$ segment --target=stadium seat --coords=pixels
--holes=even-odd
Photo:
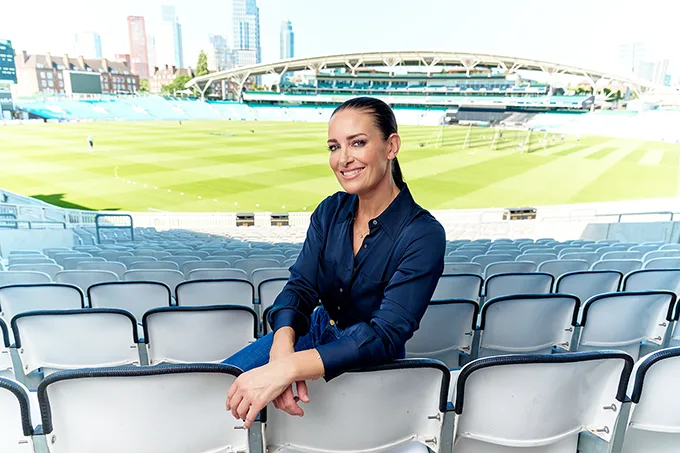
[[[629,248],[629,251],[634,252],[639,252],[643,255],[651,251],[655,251],[659,249],[660,246],[656,245],[636,245],[638,246],[633,246]]]
[[[185,276],[189,274],[192,270],[199,269],[227,269],[231,267],[230,263],[226,261],[220,260],[213,260],[209,261],[191,261],[185,262],[182,266],[181,270]]]
[[[627,252],[629,247],[625,245],[609,245],[607,246],[599,247],[595,250],[600,256],[601,257],[607,253],[614,252]]]
[[[81,258],[85,257],[90,258],[94,257],[91,254],[82,252],[65,252],[63,253],[57,253],[53,258],[55,262],[63,267],[64,263],[67,258]]]
[[[238,260],[233,262],[233,267],[241,269],[247,272],[249,279],[253,278],[252,277],[252,273],[255,269],[264,268],[280,267],[282,265],[279,261],[271,259],[252,259],[251,258]]]
[[[631,380],[629,396],[633,405],[625,434],[622,453],[675,453],[680,451],[680,417],[677,409],[680,405],[680,391],[678,391],[677,380],[680,375],[680,348],[672,348],[651,353],[640,360],[635,366]]]
[[[18,258],[10,257],[8,260],[8,265],[11,267],[17,265],[27,265],[50,264],[57,264],[54,260],[46,257],[35,255],[19,255],[22,257]]]
[[[664,258],[657,258],[651,259],[645,262],[643,268],[646,269],[680,269],[680,257],[668,257]]]
[[[650,269],[644,270],[634,271],[626,275],[620,289],[627,292],[630,291],[661,290],[673,291],[676,295],[680,294],[680,269]]]
[[[157,260],[161,260],[164,258],[171,256],[171,253],[170,253],[166,251],[145,251],[147,252],[142,252],[134,253],[135,256],[148,256],[153,257]]]
[[[288,259],[282,263],[282,266],[286,268],[289,268],[293,266],[297,260],[297,256]]]
[[[65,258],[63,261],[63,266],[64,270],[77,270],[77,264],[81,262],[105,262],[106,260],[100,257],[74,257],[70,258]]]
[[[169,257],[164,258],[160,261],[167,261],[176,263],[180,269],[181,269],[183,265],[187,262],[196,261],[201,261],[199,257],[195,256],[171,256]]]
[[[174,270],[178,272],[179,268],[177,264],[169,261],[151,261],[149,262],[132,262],[128,267],[129,270]]]
[[[43,249],[43,254],[52,259],[57,253],[61,253],[70,251],[71,249],[66,248],[62,247],[57,247],[53,248],[47,248]]]
[[[582,304],[593,296],[618,291],[623,275],[617,271],[578,271],[564,274],[556,280],[554,292],[564,294],[572,294],[578,297]]]
[[[535,263],[537,266],[546,261],[553,260],[557,260],[558,258],[556,254],[552,253],[538,253],[532,252],[534,253],[524,253],[520,255],[516,258],[516,261],[520,261],[531,262]]]
[[[594,252],[594,250],[586,249],[582,247],[569,246],[567,247],[559,248],[558,254],[558,258],[561,259],[567,254],[576,253],[589,253]]]
[[[132,282],[123,281],[119,282],[112,282],[97,284],[90,287],[88,291],[88,296],[91,308],[108,308],[125,310],[133,314],[138,323],[140,323],[145,312],[153,308],[166,307],[171,305],[171,292],[168,286],[162,283],[156,282]]]
[[[239,429],[244,423],[234,419],[230,412],[225,410],[226,391],[240,372],[237,368],[225,365],[202,364],[198,365],[169,365],[162,367],[128,367],[109,369],[92,369],[68,371],[49,376],[38,386],[38,398],[42,411],[42,426],[49,443],[50,453],[140,453],[144,452],[189,453],[249,451],[247,430]]]
[[[268,330],[267,316],[276,299],[283,289],[288,281],[288,278],[274,278],[270,279],[264,280],[259,284],[258,290],[260,297],[259,304],[260,316],[262,327],[262,331],[266,334]]]
[[[561,259],[559,260],[550,260],[539,264],[537,271],[548,273],[554,276],[554,278],[558,278],[565,273],[577,271],[584,271],[589,269],[591,265],[586,260],[565,260]]]
[[[48,283],[52,282],[51,276],[43,272],[29,271],[21,270],[23,271],[4,271],[0,272],[0,286],[20,284],[31,284]]]
[[[580,433],[590,433],[606,442],[610,442],[621,411],[633,363],[630,357],[620,352],[601,352],[528,356],[509,356],[475,360],[461,369],[455,384],[455,433],[453,453],[515,453],[519,451],[576,453]]]
[[[0,421],[0,450],[4,453],[34,453],[32,437],[34,433],[33,426],[31,419],[31,405],[27,390],[23,386],[16,382],[7,378],[0,377]]]
[[[502,296],[489,300],[482,306],[479,326],[480,332],[479,357],[509,354],[537,354],[550,353],[555,345],[566,351],[570,349],[580,303],[576,296],[564,294],[522,294],[511,296]]]
[[[636,251],[616,251],[614,252],[609,252],[605,253],[601,256],[601,260],[625,260],[630,259],[641,260],[643,256],[643,253]]]
[[[128,312],[122,310],[102,309],[81,309],[77,310],[51,310],[27,312],[16,315],[11,322],[15,343],[25,374],[34,373],[40,369],[45,377],[57,371],[90,367],[108,367],[134,364],[139,365],[139,354],[137,346],[137,326],[134,317]]]
[[[460,353],[471,354],[474,335],[479,308],[477,301],[462,299],[454,299],[450,300],[438,300],[430,303],[420,323],[420,327],[406,344],[406,358],[426,358],[440,360],[449,368],[455,368],[460,366]]]
[[[508,273],[526,273],[535,272],[537,267],[535,263],[528,261],[511,261],[507,262],[498,262],[489,264],[485,269],[484,273],[485,279],[497,274]]]
[[[208,280],[194,280],[182,282],[176,286],[176,295],[177,305],[182,306],[208,306],[231,305],[245,306],[252,309],[254,302],[254,286],[248,281],[237,279],[212,279]]]
[[[669,250],[665,251],[652,251],[648,252],[644,255],[642,260],[646,263],[648,261],[659,258],[680,258],[680,250]]]
[[[220,363],[255,340],[257,332],[257,316],[253,308],[231,305],[184,307],[166,307],[149,310],[143,317],[144,335],[150,365],[165,363]]]
[[[642,292],[611,293],[594,296],[584,303],[579,321],[580,331],[577,347],[579,351],[610,349],[622,350],[635,359],[639,358],[642,341],[647,341],[660,347],[664,344],[670,322],[673,317],[673,309],[676,299],[675,294],[669,291],[646,291]]]
[[[482,277],[476,274],[445,274],[440,277],[431,300],[435,301],[457,299],[465,299],[479,302],[479,298],[483,281]]]
[[[196,269],[189,272],[189,274],[185,276],[187,280],[223,279],[239,279],[248,280],[246,272],[240,269]]]
[[[595,252],[581,252],[579,253],[567,253],[560,256],[560,260],[583,260],[587,262],[590,268],[595,262],[600,261],[600,255]]]
[[[137,262],[157,262],[156,258],[149,256],[120,256],[116,261],[123,263],[129,269],[130,264]],[[172,257],[167,257],[170,258]]]
[[[519,273],[497,274],[485,280],[483,294],[487,300],[501,296],[520,294],[547,294],[551,292],[553,285],[554,279],[551,274],[535,272],[533,273]]]
[[[451,263],[445,264],[444,269],[444,274],[474,274],[482,276],[483,270],[482,266],[477,263],[466,262],[462,263]]]
[[[602,260],[596,262],[591,266],[591,270],[597,271],[602,270],[613,270],[621,272],[624,275],[629,273],[633,271],[641,269],[643,264],[641,260],[629,259],[608,259]]]
[[[118,276],[113,272],[102,270],[67,270],[56,273],[55,282],[60,283],[70,284],[78,286],[86,295],[89,287],[95,284],[104,282],[119,281]]]
[[[15,379],[14,370],[12,360],[10,353],[11,340],[8,326],[2,318],[0,318],[0,333],[2,336],[0,344],[0,378],[6,378]]]
[[[117,262],[112,261],[102,262],[95,262],[88,261],[84,262],[77,263],[77,270],[102,270],[112,272],[116,274],[121,281],[127,269],[124,264]]]
[[[680,244],[676,243],[674,244],[665,244],[659,247],[658,251],[680,251]]]
[[[93,254],[98,257],[104,258],[109,261],[121,262],[118,260],[122,257],[131,257],[134,255],[130,252],[122,251],[112,251],[106,250],[108,251],[94,252]]]
[[[467,256],[463,255],[451,255],[449,256],[445,256],[444,260],[445,264],[454,263],[465,263],[470,262],[470,260]]]
[[[314,396],[304,405],[305,417],[292,417],[270,405],[267,410],[267,423],[265,433],[265,451],[296,453],[302,452],[317,453],[330,451],[365,452],[400,452],[423,453],[431,450],[438,451],[442,442],[443,413],[446,408],[446,396],[450,378],[448,369],[440,362],[425,360],[404,360],[358,372],[346,373],[326,383],[322,380],[308,381],[309,394]]]
[[[41,283],[43,284],[21,285],[13,285],[0,287],[0,307],[2,310],[2,317],[6,322],[10,322],[17,315],[26,312],[40,310],[63,310],[80,309],[85,307],[83,292],[77,287],[73,285],[54,283]]]
[[[259,302],[259,286],[261,282],[268,279],[277,278],[284,278],[287,280],[290,276],[290,272],[288,268],[276,267],[278,268],[265,268],[255,269],[252,274],[252,282],[255,289],[255,299]]]
[[[124,281],[148,281],[161,282],[168,286],[173,294],[177,285],[184,281],[184,275],[182,272],[175,270],[128,270],[124,275]]]
[[[46,274],[50,276],[51,280],[55,280],[57,273],[62,271],[64,269],[62,267],[56,264],[13,264],[9,266],[9,271],[29,271],[40,272]]]
[[[507,254],[500,254],[496,255],[480,255],[473,257],[471,261],[474,263],[480,264],[484,270],[488,265],[494,263],[512,261],[514,261],[514,256]]]

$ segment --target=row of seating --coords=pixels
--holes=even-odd
[[[55,373],[44,380],[37,390],[37,405],[24,387],[13,381],[0,378],[0,450],[9,453],[39,451],[48,446],[51,453],[105,453],[161,451],[165,453],[189,453],[251,451],[251,443],[268,452],[440,452],[465,453],[480,452],[509,453],[521,451],[578,453],[589,443],[599,445],[598,451],[611,451],[614,446],[621,446],[624,453],[676,453],[680,448],[677,411],[680,393],[675,383],[680,372],[680,347],[658,351],[634,363],[630,356],[612,351],[530,356],[507,356],[474,360],[452,377],[440,361],[407,360],[343,375],[331,381],[309,381],[310,402],[304,405],[305,417],[292,417],[270,406],[260,414],[260,425],[247,432],[224,408],[226,392],[241,371],[225,365],[206,364],[78,370]]]

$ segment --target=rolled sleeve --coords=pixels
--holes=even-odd
[[[396,271],[388,283],[379,309],[373,312],[370,322],[358,323],[346,329],[338,340],[316,347],[324,364],[325,380],[330,380],[346,371],[389,362],[398,357],[405,345],[417,329],[443,272],[445,248],[445,232],[439,224],[433,225],[429,232],[413,240],[409,245]]]
[[[309,331],[310,323],[310,316],[319,299],[316,287],[318,260],[324,241],[320,219],[322,217],[325,203],[322,202],[312,215],[306,238],[299,256],[295,263],[290,270],[291,276],[281,292],[277,297],[273,306],[268,315],[268,320],[273,332],[283,327],[292,327],[298,337],[303,336]]]

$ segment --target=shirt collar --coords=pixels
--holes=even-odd
[[[381,228],[393,239],[406,218],[412,210],[415,202],[405,182],[399,193],[391,203],[377,218],[368,220],[370,222],[377,221]],[[346,221],[353,219],[358,203],[358,195],[352,195],[351,200],[342,211],[338,217],[338,222]]]

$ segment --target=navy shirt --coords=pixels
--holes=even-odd
[[[400,192],[386,210],[376,218],[369,221],[370,233],[364,240],[356,256],[353,250],[353,225],[358,197],[344,192],[337,193],[324,200],[313,213],[305,242],[296,263],[291,267],[291,276],[269,314],[269,321],[274,332],[284,326],[291,326],[298,337],[305,335],[310,329],[310,315],[320,300],[332,319],[345,332],[339,340],[316,347],[325,367],[325,379],[329,380],[348,370],[389,362],[403,352],[405,344],[417,329],[443,271],[445,250],[445,232],[439,222],[428,212],[415,203],[405,183]]]

